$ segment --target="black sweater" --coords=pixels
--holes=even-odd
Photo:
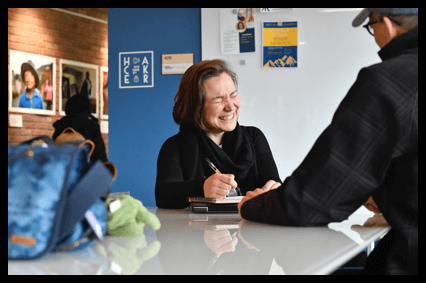
[[[246,127],[237,125],[236,131],[225,133],[222,150],[200,130],[186,131],[181,128],[180,132],[166,141],[160,151],[157,164],[157,175],[155,191],[156,203],[159,208],[184,208],[188,206],[188,196],[204,196],[203,186],[206,179],[215,173],[205,162],[206,157],[210,159],[223,174],[235,174],[235,179],[244,195],[248,191],[263,187],[267,181],[274,180],[281,183],[277,168],[268,143],[263,133],[255,127]],[[235,167],[224,162],[232,162],[239,165]],[[245,170],[239,170],[242,166]]]

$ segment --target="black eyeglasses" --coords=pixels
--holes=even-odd
[[[374,24],[379,22],[383,22],[383,18],[381,19],[380,19],[374,22],[369,23],[363,26],[365,28],[366,28],[369,33],[373,36],[374,36],[374,29],[370,27]],[[401,23],[392,19],[389,18],[390,20],[398,25],[401,25]]]

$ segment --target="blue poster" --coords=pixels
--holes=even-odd
[[[254,28],[247,28],[244,32],[240,33],[239,32],[240,49],[240,53],[242,53],[255,52]]]
[[[119,52],[119,88],[135,88],[154,87],[154,78],[153,55],[153,51],[138,51],[134,52]]]

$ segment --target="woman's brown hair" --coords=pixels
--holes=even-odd
[[[194,123],[199,129],[206,130],[202,122],[202,114],[205,102],[204,85],[207,80],[211,78],[220,76],[223,73],[227,73],[232,79],[237,88],[237,75],[231,70],[226,62],[221,60],[215,59],[217,60],[209,60],[201,61],[191,66],[184,74],[182,78],[176,95],[174,99],[175,103],[173,110],[173,120],[179,125]]]

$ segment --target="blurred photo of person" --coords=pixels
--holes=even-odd
[[[42,96],[37,89],[39,85],[39,78],[37,73],[35,69],[34,63],[30,60],[29,60],[21,65],[21,75],[26,87],[24,92],[20,98],[19,107],[25,108],[40,109],[45,109],[45,108]]]

